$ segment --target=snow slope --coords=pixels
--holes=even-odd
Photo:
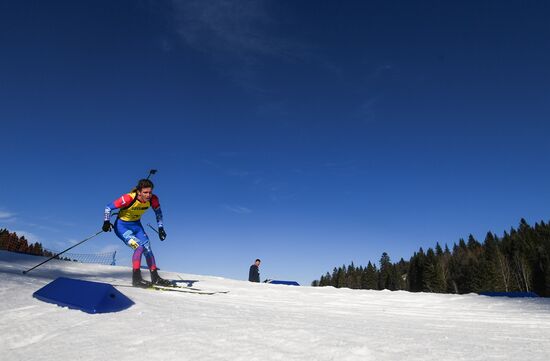
[[[105,314],[90,314],[42,302],[32,297],[32,293],[59,276],[119,284],[129,284],[131,270],[125,267],[93,265],[59,261],[52,261],[26,275],[21,272],[40,262],[42,258],[0,251],[0,359],[5,360],[191,360],[428,360],[548,360],[550,356],[550,300],[497,298],[474,295],[446,295],[419,293],[321,288],[258,284],[209,276],[182,274],[183,279],[198,280],[194,286],[206,289],[229,289],[229,294],[203,295],[155,291],[124,287],[117,288],[137,304],[122,312]],[[177,279],[177,274],[161,271],[161,275]]]

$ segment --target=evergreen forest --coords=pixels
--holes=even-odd
[[[392,262],[389,255],[384,251],[377,265],[369,261],[366,266],[357,266],[353,263],[336,268],[312,282],[312,286],[331,286],[339,288],[344,287],[355,289],[392,290],[403,290],[415,292],[452,293],[458,294],[492,292],[533,292],[540,296],[550,297],[550,224],[542,221],[531,226],[522,218],[517,229],[512,228],[500,237],[489,231],[482,242],[470,235],[467,240],[461,239],[450,248],[446,244],[443,248],[438,242],[433,248],[426,249],[420,248],[407,262],[402,258],[396,263]]]
[[[41,243],[37,242],[31,243],[23,236],[18,236],[16,232],[11,232],[6,229],[0,229],[0,250],[4,250],[13,252],[22,253],[40,256],[45,256],[50,257],[54,254],[44,249]]]

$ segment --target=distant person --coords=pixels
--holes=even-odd
[[[142,256],[144,254],[151,276],[151,283],[164,286],[172,286],[171,282],[160,277],[158,273],[154,256],[150,246],[149,238],[145,232],[140,220],[144,212],[151,206],[155,212],[158,228],[158,235],[162,242],[166,237],[166,233],[164,229],[162,218],[162,213],[158,197],[152,193],[154,185],[149,179],[141,179],[133,190],[110,203],[105,207],[104,218],[104,223],[102,229],[105,232],[111,231],[112,225],[116,235],[128,246],[134,250],[132,258],[132,285],[139,287],[147,287],[151,285],[148,281],[143,280],[140,269]],[[111,212],[114,209],[119,209],[118,214],[113,226],[110,222]]]
[[[254,265],[253,263],[250,267],[249,274],[249,281],[252,282],[260,282],[259,266],[260,266],[261,261],[260,259],[256,259]]]

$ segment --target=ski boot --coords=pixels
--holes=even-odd
[[[169,287],[173,287],[174,285],[171,281],[161,278],[158,274],[158,273],[157,269],[155,269],[150,271],[151,275],[151,280],[153,284],[161,286]]]
[[[151,286],[151,284],[150,282],[143,279],[141,275],[141,270],[139,269],[135,270],[133,270],[132,280],[132,284],[135,288],[136,287],[146,288]]]

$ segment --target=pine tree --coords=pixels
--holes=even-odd
[[[507,292],[509,289],[509,281],[510,279],[509,268],[499,248],[498,238],[490,232],[488,232],[483,243],[484,255],[484,263],[483,272],[484,276],[481,288],[482,291],[490,291]]]
[[[394,264],[394,273],[396,288],[398,290],[408,290],[407,283],[407,275],[409,267],[409,263],[407,262],[402,258],[401,258],[399,262],[396,264]]]
[[[383,289],[392,289],[391,280],[391,260],[389,255],[384,251],[379,262],[380,266],[379,278],[378,285],[378,289],[382,290]]]
[[[346,276],[346,271],[345,273],[346,267],[345,265],[341,265],[343,266],[339,268],[337,272],[337,287],[340,288],[347,287]]]
[[[442,269],[439,265],[439,260],[434,251],[430,247],[426,253],[425,272],[424,270],[422,291],[441,293],[446,291],[446,285],[444,280],[444,276],[442,273]],[[442,249],[440,247],[441,253],[441,257],[443,254]]]
[[[374,265],[369,261],[367,266],[364,272],[364,276],[362,279],[362,288],[365,289],[369,289],[378,290],[378,270],[377,270],[375,265]]]

